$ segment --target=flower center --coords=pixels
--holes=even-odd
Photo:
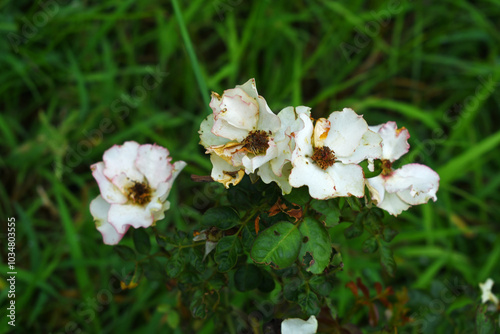
[[[383,159],[382,160],[382,170],[381,174],[384,176],[387,176],[391,174],[392,172],[392,163],[389,161],[391,160]]]
[[[333,165],[335,162],[335,157],[334,153],[329,147],[325,146],[324,146],[320,148],[314,148],[314,153],[311,157],[311,158],[321,169],[325,170],[329,167]]]
[[[269,136],[270,132],[268,133],[262,130],[257,130],[249,133],[249,135],[243,140],[242,145],[243,143],[243,148],[252,153],[256,155],[260,154],[265,153],[269,146]]]
[[[150,202],[151,198],[151,189],[148,184],[135,181],[132,181],[135,183],[130,187],[128,189],[128,196],[129,200],[130,200],[136,204],[143,205]]]

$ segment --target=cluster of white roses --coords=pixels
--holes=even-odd
[[[407,152],[409,133],[405,128],[398,129],[396,123],[390,122],[376,126],[369,126],[362,117],[349,108],[332,112],[328,118],[320,118],[314,122],[310,115],[310,108],[304,106],[283,108],[277,115],[271,111],[263,97],[258,95],[254,79],[228,90],[221,95],[213,92],[210,106],[214,112],[201,123],[200,133],[201,144],[205,147],[213,165],[211,178],[227,187],[238,184],[245,174],[257,174],[265,183],[276,182],[284,194],[289,193],[295,187],[308,186],[311,197],[318,199],[353,196],[364,197],[365,184],[369,189],[373,203],[396,216],[411,206],[426,203],[431,197],[435,202],[439,181],[439,175],[428,167],[420,164],[409,164],[395,170],[391,169],[393,162]],[[367,159],[372,167],[375,159],[382,160],[382,172],[378,176],[366,179],[359,163]]]

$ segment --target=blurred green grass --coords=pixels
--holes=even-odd
[[[344,284],[358,276],[369,282],[381,281],[397,289],[407,285],[415,310],[424,296],[431,299],[438,285],[456,278],[475,292],[446,306],[459,314],[471,299],[477,302],[477,284],[489,277],[500,283],[500,174],[499,86],[500,82],[500,8],[495,1],[390,2],[382,1],[223,1],[53,1],[35,3],[28,1],[3,1],[0,17],[0,94],[3,105],[0,117],[1,219],[13,216],[17,218],[17,324],[36,333],[87,331],[141,333],[168,329],[159,304],[176,305],[175,297],[162,287],[145,281],[133,291],[116,292],[111,271],[121,271],[121,260],[100,239],[88,210],[89,201],[99,193],[88,166],[100,160],[105,149],[128,140],[156,143],[168,147],[174,159],[189,162],[170,196],[172,208],[159,228],[168,232],[175,228],[192,229],[197,212],[189,208],[209,191],[190,181],[188,174],[209,174],[210,164],[198,144],[197,127],[209,110],[207,103],[211,90],[220,92],[255,76],[259,90],[275,113],[289,105],[309,105],[315,118],[351,106],[373,125],[393,119],[410,130],[412,147],[401,163],[421,162],[439,171],[442,180],[437,202],[414,208],[397,218],[386,218],[400,233],[392,243],[399,268],[395,280],[383,276],[376,258],[361,252],[360,241],[345,241],[340,231],[335,241],[341,248],[345,267],[332,294],[342,317],[353,300]],[[0,275],[7,273],[5,245],[2,241]],[[5,279],[1,279],[0,305],[8,303]],[[200,332],[211,333],[211,321],[197,325]],[[115,291],[104,304],[103,291]],[[433,332],[446,332],[446,327],[435,325]],[[5,319],[0,324],[0,333],[8,330]],[[95,308],[89,300],[101,300]]]

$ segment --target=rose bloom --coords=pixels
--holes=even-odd
[[[415,163],[405,165],[397,169],[392,169],[392,163],[409,151],[409,145],[407,141],[410,136],[408,130],[404,128],[398,129],[396,122],[389,122],[369,128],[378,133],[382,138],[382,153],[380,157],[382,164],[382,172],[378,176],[365,180],[372,199],[377,206],[387,211],[392,215],[396,216],[413,205],[423,204],[428,202],[429,199],[437,200],[436,193],[438,189],[440,177],[437,173],[427,166]]]
[[[366,159],[371,159],[380,155],[381,149],[380,145],[381,139],[379,135],[369,129],[365,120],[351,109],[345,108],[341,111],[336,111],[331,113],[328,119],[323,118],[317,119],[315,126],[307,114],[299,114],[304,123],[304,128],[295,134],[296,147],[292,155],[292,168],[289,180],[290,184],[294,187],[308,186],[311,197],[322,200],[327,198],[353,196],[360,197],[364,196],[364,173],[358,163]]]
[[[101,233],[105,244],[113,245],[118,244],[130,226],[135,228],[152,226],[157,221],[164,218],[164,212],[169,209],[170,204],[167,198],[177,175],[186,166],[186,162],[180,161],[170,164],[171,158],[167,149],[156,145],[140,145],[132,140],[120,145],[115,145],[104,153],[103,162],[99,162],[91,166],[92,173],[98,184],[101,194],[90,203],[90,210],[95,221],[96,227]]]
[[[284,109],[277,115],[273,113],[262,96],[258,95],[254,79],[250,79],[246,83],[227,90],[221,95],[214,92],[210,103],[213,113],[204,120],[200,127],[200,143],[207,149],[213,166],[211,177],[216,181],[221,183],[227,188],[240,182],[245,173],[249,174],[257,172],[266,183],[275,182],[281,187],[284,193],[291,192],[291,187],[286,180],[290,169],[285,164],[290,161],[292,146],[292,132],[296,131],[303,126],[301,120],[297,118],[297,113],[308,112],[308,108],[302,107],[295,108],[289,107]]]

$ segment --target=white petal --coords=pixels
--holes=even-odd
[[[367,130],[361,139],[360,144],[355,150],[353,154],[347,157],[338,157],[338,159],[344,163],[358,163],[366,159],[379,159],[382,154],[381,139],[380,135],[372,131]]]
[[[376,203],[380,203],[384,200],[385,192],[386,194],[385,185],[385,179],[381,176],[383,175],[378,175],[378,176],[371,178],[366,179],[366,184],[369,190],[371,195],[371,199]]]
[[[110,203],[117,203],[122,204],[127,201],[127,197],[116,187],[111,183],[109,179],[107,179],[103,173],[104,168],[104,164],[102,161],[91,166],[92,174],[96,180],[98,184],[101,194],[106,201]]]
[[[408,204],[414,205],[426,203],[431,198],[435,201],[437,200],[436,193],[439,187],[439,175],[429,167],[419,164],[407,164],[401,168],[394,170],[390,176],[386,180],[386,191],[393,193],[397,192],[399,197]]]
[[[212,133],[212,129],[214,124],[214,118],[213,114],[211,114],[201,122],[199,133],[200,135],[200,144],[207,148],[210,146],[222,145],[226,144],[229,140],[225,138],[217,136]]]
[[[215,116],[215,120],[224,119],[228,124],[240,129],[243,129],[249,131],[256,130],[259,114],[259,106],[255,98],[250,96],[240,88],[233,88],[225,91],[220,101],[220,107],[221,111]]]
[[[337,162],[330,167],[325,170],[330,176],[333,180],[335,186],[335,190],[334,197],[346,197],[350,196],[363,197],[364,193],[364,177],[362,168],[360,166],[353,164],[344,164]]]
[[[289,162],[283,166],[281,175],[277,176],[273,171],[270,166],[270,164],[265,164],[258,169],[257,173],[261,178],[264,183],[268,184],[274,181],[282,190],[283,195],[291,192],[292,188],[289,182],[289,177],[292,167],[291,163]]]
[[[109,211],[108,215],[108,219],[109,223],[113,225],[118,232],[119,233],[125,233],[129,226],[133,226],[135,228],[144,227],[148,227],[152,225],[153,221],[153,216],[151,212],[145,208],[141,206],[137,205],[132,205],[112,204]]]
[[[344,108],[343,111],[332,112],[328,119],[331,123],[331,127],[327,137],[324,142],[324,145],[332,149],[337,157],[346,157],[352,155],[354,151],[358,146],[364,134],[368,129],[368,126],[365,120],[361,116],[356,114],[351,108]]]
[[[498,306],[499,302],[498,298],[492,293],[492,288],[494,284],[494,281],[490,278],[489,278],[484,282],[486,283],[480,283],[479,285],[482,293],[481,297],[482,301],[482,303],[487,303],[485,302],[491,301],[496,305]]]
[[[164,182],[170,178],[172,174],[173,168],[172,164],[169,162],[173,159],[169,155],[169,151],[165,148],[155,145],[146,144],[139,146],[137,158],[135,163],[136,167],[147,179],[150,187],[156,188],[159,183]]]
[[[144,176],[139,172],[135,166],[135,162],[137,157],[138,151],[140,145],[137,142],[129,141],[121,145],[116,145],[106,151],[103,156],[103,159],[105,166],[103,173],[107,178],[113,182],[118,188],[122,189],[126,188],[124,183],[127,178],[120,177],[116,177],[120,175],[125,176],[129,179],[139,182],[144,182]]]
[[[319,167],[309,158],[302,156],[298,156],[292,161],[293,167],[289,179],[290,186],[298,188],[302,186],[307,185],[309,189],[310,196],[317,199],[325,199],[335,197],[335,185],[333,180],[330,175]]]
[[[256,83],[254,78],[252,78],[248,80],[248,81],[241,85],[237,85],[236,88],[238,88],[242,90],[249,96],[255,99],[257,99],[259,95],[258,96],[258,92],[256,88]]]
[[[108,213],[110,208],[110,203],[106,202],[100,195],[91,202],[90,207],[90,211],[94,219],[95,224],[97,229],[102,235],[104,243],[110,245],[114,245],[118,244],[123,237],[126,231],[126,229],[124,233],[118,233],[116,229],[107,221],[108,217]]]
[[[244,172],[241,167],[235,167],[231,165],[226,161],[215,154],[211,153],[210,158],[213,166],[212,170],[211,175],[214,181],[222,183],[227,189],[231,184],[234,185],[238,184],[241,180],[244,174]]]
[[[203,258],[202,261],[204,261],[206,257],[211,251],[215,249],[218,243],[218,242],[209,241],[207,240],[205,244],[205,253]]]
[[[160,201],[165,202],[165,201],[169,194],[175,180],[182,170],[187,164],[186,162],[182,161],[178,161],[173,164],[173,168],[171,176],[166,183],[166,186],[161,186],[161,184],[159,185],[157,190]],[[166,191],[164,190],[166,187]]]
[[[310,318],[306,321],[296,318],[292,318],[286,319],[282,322],[281,327],[281,334],[313,334],[317,332],[318,322],[315,316],[310,316]]]
[[[308,114],[303,113],[299,115],[299,116],[303,122],[304,126],[301,130],[295,133],[295,141],[296,147],[292,154],[292,164],[295,157],[302,156],[312,156],[313,154],[312,138],[313,132],[313,124]]]
[[[214,121],[214,125],[212,129],[212,133],[216,136],[240,142],[244,140],[248,135],[250,131],[243,129],[230,125],[225,119],[221,118]]]
[[[326,139],[328,135],[331,125],[330,121],[324,118],[319,118],[316,122],[314,129],[313,138],[313,146],[317,148],[320,148],[324,146],[324,142]]]
[[[378,203],[377,206],[387,211],[392,215],[396,216],[398,215],[403,211],[407,210],[411,205],[408,204],[401,200],[397,194],[393,193],[386,192],[383,201]]]
[[[403,155],[408,152],[409,148],[408,140],[410,136],[408,130],[404,128],[398,129],[396,123],[392,121],[386,123],[381,125],[378,132],[382,138],[382,146],[383,150],[382,154],[382,158],[389,160],[393,162],[398,159]]]
[[[251,157],[248,155],[242,156],[242,163],[245,168],[247,174],[254,173],[256,169],[260,167],[265,164],[278,155],[277,147],[273,140],[268,142],[269,146],[267,150],[265,155],[261,154]]]
[[[291,161],[292,157],[292,153],[295,148],[295,140],[293,136],[294,133],[304,128],[304,122],[298,115],[300,114],[295,111],[300,109],[300,113],[310,114],[310,108],[306,107],[299,107],[295,109],[292,107],[287,107],[279,112],[278,116],[281,122],[281,129],[273,136],[277,146],[277,155],[270,163],[274,173],[278,176],[282,176],[282,168],[287,161]]]
[[[253,98],[257,101],[259,108],[259,117],[257,127],[258,130],[270,131],[274,134],[276,132],[280,129],[280,120],[271,110],[262,96],[259,96],[256,86],[255,79],[253,78],[248,80],[245,84],[241,85],[237,85],[236,88],[240,88],[249,96]]]

